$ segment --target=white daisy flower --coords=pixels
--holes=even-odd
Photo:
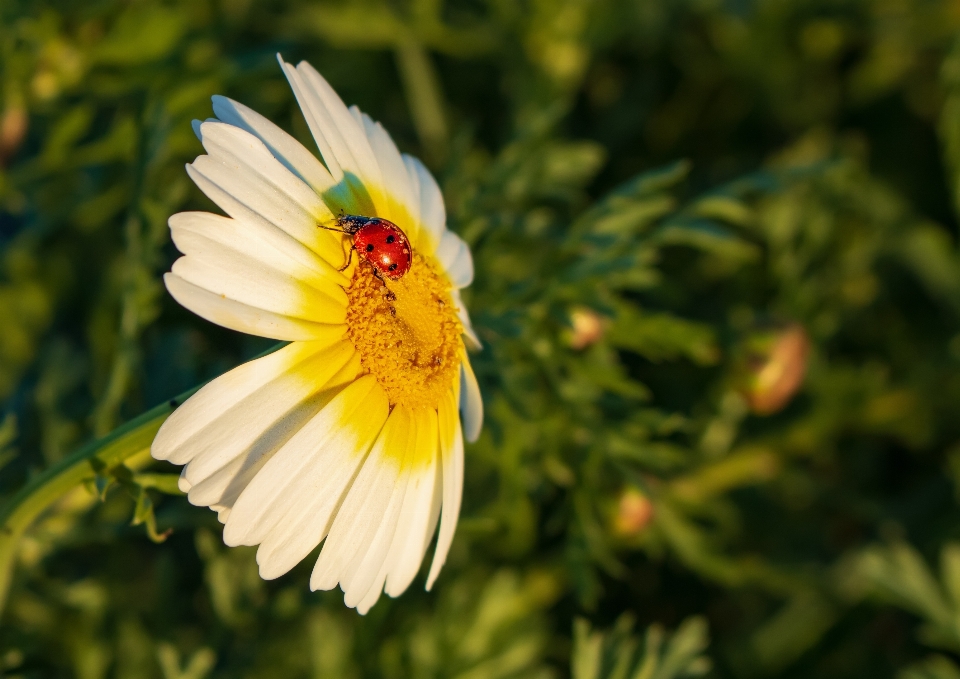
[[[437,183],[419,160],[400,153],[384,128],[354,107],[348,109],[324,78],[305,61],[295,67],[279,59],[323,158],[323,163],[287,133],[244,105],[219,96],[212,99],[216,119],[193,123],[206,151],[186,168],[194,183],[229,216],[198,212],[178,213],[169,219],[173,241],[183,254],[163,280],[176,301],[211,322],[245,333],[292,342],[279,351],[236,368],[208,384],[171,415],[158,433],[150,451],[155,458],[183,465],[180,485],[191,503],[217,510],[226,545],[256,545],[261,577],[271,580],[287,572],[325,540],[310,580],[311,589],[329,590],[340,584],[347,604],[365,614],[383,592],[396,597],[411,585],[439,523],[439,535],[426,586],[430,590],[447,555],[459,515],[463,471],[463,438],[476,439],[482,422],[482,399],[464,347],[477,342],[458,290],[472,283],[473,265],[467,244],[447,229],[444,202]],[[411,267],[396,280],[377,271],[363,253],[353,256],[351,235],[331,231],[351,216],[387,219],[407,235],[412,251]]]

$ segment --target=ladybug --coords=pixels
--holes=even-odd
[[[351,251],[356,250],[361,257],[370,263],[378,277],[385,276],[392,280],[398,280],[404,276],[412,265],[412,249],[408,239],[402,230],[395,224],[383,218],[341,214],[336,221],[336,227],[321,227],[350,235],[353,240]],[[349,266],[351,260],[349,257],[342,270]]]

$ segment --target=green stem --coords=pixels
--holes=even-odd
[[[12,578],[19,541],[38,516],[71,490],[81,484],[96,479],[97,469],[106,470],[114,468],[149,448],[160,426],[175,409],[204,385],[199,385],[123,424],[107,435],[84,446],[29,481],[0,511],[0,619],[3,613]],[[253,360],[269,355],[288,343],[280,342],[257,356]]]
[[[430,160],[439,164],[446,160],[449,132],[444,112],[443,97],[438,75],[427,51],[413,36],[408,35],[398,38],[395,50],[398,65],[416,131]]]
[[[2,614],[11,582],[20,539],[38,516],[73,488],[96,477],[96,468],[110,469],[149,447],[157,431],[172,411],[200,387],[196,387],[122,425],[109,434],[81,448],[32,479],[0,510],[0,617]]]

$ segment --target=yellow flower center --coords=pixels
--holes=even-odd
[[[391,405],[436,408],[444,395],[458,377],[462,328],[451,300],[449,282],[424,258],[415,252],[411,269],[398,281],[377,278],[369,264],[362,261],[356,268],[347,291],[348,305],[346,318],[349,335],[359,354],[364,371],[373,375],[384,389]]]

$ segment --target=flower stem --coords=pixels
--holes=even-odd
[[[84,446],[29,481],[0,511],[0,617],[10,588],[19,541],[29,527],[40,514],[73,488],[96,477],[96,469],[110,469],[149,447],[160,426],[174,409],[196,391],[196,387],[122,425],[107,435]]]
[[[411,36],[399,37],[395,50],[397,61],[415,128],[429,160],[438,164],[445,161],[448,150],[449,132],[444,111],[443,97],[438,75],[429,54],[422,44]]]
[[[201,384],[154,408],[115,429],[110,433],[82,447],[32,479],[0,510],[0,619],[3,613],[12,578],[19,541],[38,516],[71,490],[79,485],[96,479],[98,471],[110,470],[149,448],[159,428],[170,414],[203,386]],[[254,360],[268,355],[285,346],[287,342],[280,342],[258,355]]]

